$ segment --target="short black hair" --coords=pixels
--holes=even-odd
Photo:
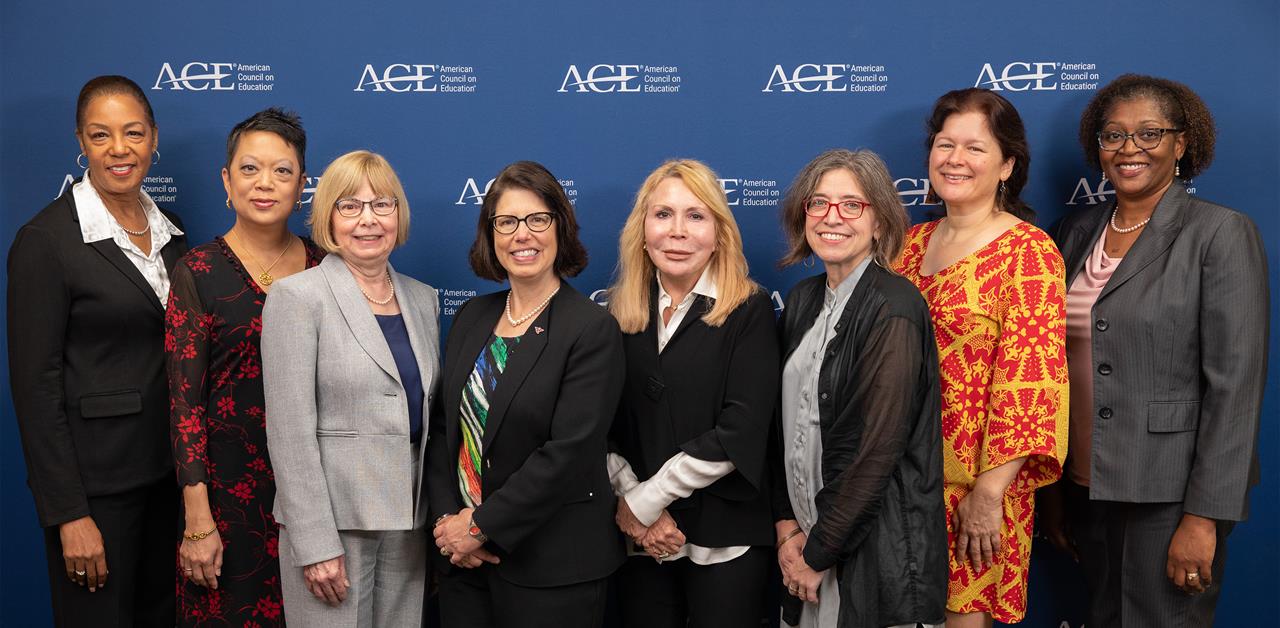
[[[133,97],[142,105],[148,122],[152,128],[157,128],[152,107],[144,91],[140,86],[127,77],[119,75],[102,75],[89,80],[81,89],[77,100],[76,113],[76,130],[82,129],[85,113],[91,101],[98,97],[112,95],[128,95]]]
[[[305,160],[306,144],[306,134],[300,118],[296,113],[276,107],[270,107],[254,114],[233,127],[227,139],[227,155],[225,167],[230,168],[241,137],[248,132],[261,131],[275,134],[296,151],[298,159],[300,175],[306,172]]]
[[[509,275],[494,253],[494,236],[491,222],[502,194],[511,189],[525,189],[537,195],[553,214],[557,241],[557,253],[553,268],[558,277],[576,276],[586,267],[588,255],[578,236],[579,229],[573,206],[558,181],[550,171],[540,164],[532,161],[519,161],[506,166],[495,179],[485,196],[477,225],[476,236],[470,251],[469,260],[473,271],[481,278],[496,281],[505,281]]]

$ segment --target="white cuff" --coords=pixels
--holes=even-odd
[[[660,517],[663,510],[676,500],[691,495],[694,490],[701,489],[733,471],[735,467],[731,461],[716,462],[699,459],[679,451],[673,456],[650,478],[626,491],[625,498],[634,515],[644,526],[650,526]]]

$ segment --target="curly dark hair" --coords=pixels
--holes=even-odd
[[[1208,167],[1213,159],[1216,134],[1214,120],[1203,100],[1189,87],[1176,81],[1138,74],[1125,74],[1116,78],[1096,93],[1081,115],[1079,131],[1079,140],[1087,162],[1095,168],[1101,169],[1097,136],[1113,106],[1118,102],[1145,99],[1153,100],[1174,127],[1183,129],[1186,149],[1180,161],[1181,179],[1195,178]]]

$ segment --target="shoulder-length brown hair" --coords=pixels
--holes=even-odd
[[[476,275],[484,279],[501,282],[507,279],[508,273],[500,263],[494,250],[494,233],[491,223],[501,196],[510,189],[524,189],[538,196],[554,217],[553,222],[556,235],[557,252],[553,268],[558,277],[576,276],[587,266],[588,255],[578,236],[579,229],[573,206],[558,181],[551,172],[539,163],[531,161],[518,161],[507,166],[500,172],[486,193],[478,219],[475,239],[469,253],[469,262]]]
[[[782,227],[789,244],[789,249],[778,265],[784,267],[796,264],[813,253],[805,234],[806,217],[805,206],[825,173],[838,169],[845,169],[852,174],[862,189],[879,225],[879,234],[874,238],[871,254],[875,263],[889,269],[902,250],[909,220],[887,167],[876,153],[863,149],[856,150],[834,149],[822,153],[807,164],[796,176],[783,200],[781,212]]]
[[[645,249],[645,221],[648,213],[649,199],[660,183],[669,178],[679,178],[716,219],[716,247],[708,262],[708,267],[715,282],[718,295],[713,306],[701,319],[712,327],[719,326],[759,288],[749,277],[748,266],[743,250],[742,237],[717,176],[708,166],[696,160],[677,159],[665,162],[648,176],[637,193],[633,207],[620,234],[618,261],[614,282],[609,291],[609,310],[616,317],[623,333],[638,333],[648,327],[650,311],[650,287],[657,269]]]
[[[956,114],[974,112],[982,114],[990,131],[995,138],[1003,159],[1014,159],[1011,175],[1004,182],[1004,190],[997,193],[997,207],[1031,223],[1035,218],[1035,211],[1019,196],[1027,183],[1031,156],[1023,122],[1015,107],[1006,99],[993,91],[974,87],[949,91],[938,99],[926,124],[928,135],[925,145],[927,160],[937,134],[941,132],[947,118]],[[936,203],[940,201],[931,189],[927,197],[927,202]]]

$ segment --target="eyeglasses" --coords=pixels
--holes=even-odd
[[[380,197],[370,201],[364,201],[354,198],[346,198],[338,200],[335,204],[335,208],[341,216],[351,218],[359,216],[363,212],[365,205],[369,206],[375,215],[386,216],[395,212],[398,204],[398,199],[394,197]]]
[[[839,216],[845,219],[854,220],[860,218],[863,213],[871,204],[860,200],[846,200],[834,203],[822,198],[812,198],[805,203],[805,213],[811,216],[825,218],[829,213],[831,206],[837,207]]]
[[[547,212],[536,212],[521,218],[510,215],[501,215],[495,216],[490,219],[493,228],[497,233],[505,235],[514,233],[518,229],[520,222],[524,223],[531,232],[542,232],[548,229],[554,221],[554,215]]]
[[[1131,133],[1126,133],[1114,130],[1106,131],[1099,131],[1097,135],[1100,148],[1109,151],[1117,151],[1121,149],[1128,139],[1132,138],[1135,146],[1142,150],[1153,150],[1159,146],[1165,133],[1176,132],[1181,132],[1183,129],[1173,128],[1145,128]]]

